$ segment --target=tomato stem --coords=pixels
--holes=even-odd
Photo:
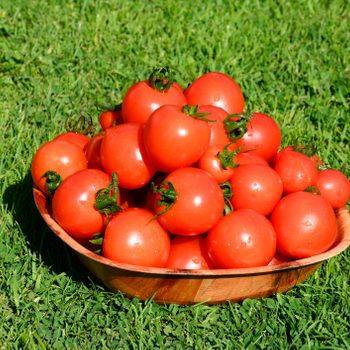
[[[247,125],[252,115],[248,114],[238,114],[234,113],[227,116],[224,121],[224,127],[226,132],[228,136],[231,141],[235,141],[241,139],[243,136],[247,131]]]
[[[50,170],[46,172],[45,172],[43,176],[45,179],[46,177],[46,187],[47,191],[52,195],[61,183],[62,182],[62,178],[57,172]]]
[[[96,194],[95,207],[100,213],[105,215],[107,220],[110,215],[117,212],[119,212],[123,209],[117,204],[119,191],[117,174],[114,172],[112,175],[112,179],[108,187],[100,189]]]
[[[208,122],[215,122],[218,120],[214,120],[206,118],[205,118],[206,116],[212,114],[209,112],[198,112],[198,105],[196,105],[192,106],[187,104],[182,107],[182,112],[191,117],[197,119]]]
[[[177,199],[178,194],[177,193],[174,186],[173,185],[170,181],[164,181],[158,186],[156,186],[153,182],[152,186],[151,184],[153,193],[157,193],[161,195],[157,203],[158,206],[165,206],[165,208],[160,212],[155,215],[152,219],[152,221],[167,212],[174,204]]]
[[[166,91],[170,88],[174,81],[174,80],[169,67],[161,67],[159,68],[155,68],[150,75],[148,81],[149,85],[153,88],[157,90],[162,92]]]
[[[232,212],[233,212],[234,209],[230,200],[233,194],[231,183],[228,181],[226,181],[222,183],[221,182],[220,186],[222,190],[224,197],[224,211],[223,215],[226,215]]]
[[[67,118],[65,122],[65,127],[66,131],[79,133],[85,135],[93,134],[95,131],[95,127],[92,120],[91,116],[87,115],[88,114],[81,113],[78,119],[71,118]]]
[[[239,148],[232,151],[229,151],[229,147],[235,142],[227,144],[224,148],[223,151],[218,153],[217,156],[220,161],[221,165],[224,170],[227,170],[228,167],[232,168],[236,168],[240,165],[234,162],[234,160],[237,155],[241,150],[243,146],[239,147]]]

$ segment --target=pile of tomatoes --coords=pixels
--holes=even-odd
[[[291,146],[281,149],[281,129],[272,117],[263,113],[244,113],[244,97],[239,85],[227,73],[209,72],[197,78],[185,90],[173,80],[167,69],[161,68],[154,71],[147,80],[137,82],[128,89],[121,104],[114,109],[103,112],[98,119],[102,131],[89,137],[80,132],[65,132],[40,147],[33,158],[32,173],[34,185],[47,195],[52,205],[52,216],[64,230],[82,244],[91,249],[100,248],[100,254],[116,262],[144,266],[177,269],[203,269],[256,267],[312,256],[328,250],[337,240],[337,224],[335,209],[345,206],[350,196],[350,182],[341,171],[325,168],[319,157],[304,146]]]

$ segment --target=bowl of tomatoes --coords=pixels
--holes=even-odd
[[[91,136],[75,131],[64,132],[40,146],[33,157],[32,168],[34,201],[46,225],[76,253],[82,264],[108,288],[144,300],[151,298],[160,303],[194,304],[199,302],[220,303],[267,296],[286,291],[307,278],[325,261],[343,252],[350,244],[350,215],[346,207],[350,194],[350,182],[340,170],[325,168],[321,159],[302,144],[281,148],[282,134],[279,125],[271,116],[261,112],[245,113],[243,94],[238,84],[227,74],[216,72],[206,73],[195,80],[185,89],[174,82],[167,69],[156,69],[147,80],[135,83],[127,91],[122,102],[114,109],[103,112],[99,118],[101,131]]]

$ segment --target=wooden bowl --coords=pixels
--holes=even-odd
[[[254,268],[221,269],[211,270],[173,270],[165,268],[153,268],[117,263],[94,253],[80,244],[60,227],[50,215],[50,206],[45,196],[38,190],[34,188],[33,192],[36,205],[44,220],[54,233],[64,241],[75,252],[82,263],[108,288],[113,291],[120,291],[130,297],[137,297],[142,300],[151,298],[158,303],[193,304],[202,302],[210,304],[216,304],[231,301],[240,301],[246,298],[266,297],[277,293],[284,292],[308,278],[324,261],[341,253],[350,245],[350,214],[346,208],[337,210],[338,226],[338,239],[332,248],[326,252],[313,257],[272,265]]]

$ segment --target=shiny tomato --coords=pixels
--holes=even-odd
[[[257,164],[248,164],[246,165],[242,165],[235,169],[233,175],[230,180],[233,194],[230,200],[235,209],[250,208],[264,215],[270,214],[273,209],[281,198],[282,197],[283,187],[282,181],[278,173],[268,166]]]
[[[214,268],[214,266],[208,255],[207,251],[206,242],[206,237],[202,235],[189,237],[177,236],[171,240],[170,253],[165,267],[172,269],[187,269],[192,270],[205,269],[209,269]]]
[[[212,175],[219,184],[228,180],[233,176],[235,164],[232,158],[231,163],[228,159],[227,163],[219,158],[224,152],[223,148],[219,146],[214,146],[209,147],[204,153],[199,160],[198,164],[198,168],[204,170]]]
[[[61,182],[70,175],[87,168],[87,160],[83,151],[82,148],[73,143],[61,140],[53,140],[46,143],[42,144],[33,157],[31,168],[31,172],[34,184],[42,191],[47,194],[52,193]]]
[[[218,221],[222,214],[224,209],[224,198],[220,187],[212,176],[206,172],[197,168],[188,167],[176,170],[168,175],[159,187],[155,199],[154,207],[156,213],[159,217],[158,219],[163,227],[172,233],[183,235],[197,235],[206,232]]]
[[[155,169],[153,165],[145,151],[143,141],[143,128],[141,124],[131,123],[127,123],[106,129],[104,137],[101,144],[101,162],[104,169],[108,174],[117,173],[120,187],[127,189],[136,189],[141,187],[148,183],[155,172]]]
[[[223,217],[209,232],[207,238],[207,247],[209,256],[217,268],[239,268],[265,266],[271,261],[275,254],[276,250],[276,235],[273,227],[266,217],[251,209],[239,209]]]
[[[252,117],[247,121],[246,126],[247,130],[240,139],[236,140],[236,146],[241,147],[241,152],[249,151],[249,153],[260,156],[269,162],[275,157],[281,144],[281,130],[276,121],[268,115],[260,113],[253,113]]]
[[[142,208],[129,208],[113,217],[108,224],[105,231],[102,248],[102,255],[116,262],[149,267],[164,267],[168,259],[170,248],[170,239],[168,234],[161,226],[157,220],[153,219],[153,214]]]
[[[105,134],[98,134],[94,136],[93,136],[90,141],[87,145],[86,148],[85,153],[88,163],[88,168],[94,169],[98,169],[103,170],[103,166],[102,166],[100,154],[101,146],[104,135]]]
[[[295,259],[304,258],[319,254],[329,249],[333,244],[337,237],[337,222],[335,214],[330,204],[322,196],[306,192],[296,192],[287,195],[281,199],[271,214],[270,220],[275,229],[277,237],[277,248],[279,252],[285,256]]]
[[[315,162],[305,155],[299,152],[290,150],[286,150],[281,152],[274,160],[274,167],[275,171],[279,174],[282,180],[283,184],[283,192],[288,193],[302,191],[309,187],[314,185],[317,179],[318,175],[318,171]]]
[[[210,140],[209,144],[210,146],[214,145],[223,147],[229,143],[231,143],[226,133],[224,126],[224,122],[225,118],[229,115],[226,111],[221,108],[215,106],[209,105],[204,106],[199,106],[198,111],[199,113],[203,113],[207,114],[205,117],[210,120],[209,124],[210,130]]]
[[[145,147],[150,158],[157,170],[164,172],[170,172],[178,168],[189,166],[196,162],[201,156],[209,145],[210,135],[210,128],[207,121],[200,119],[198,115],[195,107],[184,106],[183,108],[171,105],[167,105],[159,108],[150,117],[145,125],[144,138]]]
[[[318,188],[322,196],[329,201],[329,202],[334,209],[340,208],[346,205],[350,198],[350,183],[346,176],[341,171],[332,169],[326,169],[319,172],[317,180],[315,184],[316,188]]]
[[[192,82],[188,88],[187,88],[184,93],[189,104],[194,105],[213,105],[221,108],[230,114],[237,113],[242,113],[244,109],[244,98],[240,87],[231,77],[226,74],[219,72],[210,72],[201,76]]]
[[[163,70],[159,70],[158,72],[152,73],[148,80],[138,82],[129,88],[124,97],[122,105],[122,115],[124,122],[131,123],[129,122],[145,123],[153,112],[160,107],[164,105],[175,105],[180,107],[186,104],[187,102],[181,88],[177,83],[176,87],[172,82],[171,78],[168,73]]]
[[[73,237],[79,239],[91,239],[94,234],[100,233],[104,230],[105,218],[105,214],[97,210],[96,197],[97,192],[102,189],[108,188],[111,182],[111,177],[107,174],[97,169],[88,169],[77,172],[65,179],[55,192],[53,197],[52,204],[53,217],[62,228]],[[118,192],[114,204],[117,204]]]
[[[61,140],[70,142],[77,145],[78,146],[84,150],[85,150],[86,147],[90,140],[91,139],[87,136],[83,134],[75,132],[65,132],[67,133],[63,133],[55,137],[55,140]]]

